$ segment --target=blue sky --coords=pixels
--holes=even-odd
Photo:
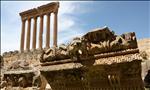
[[[112,30],[116,32],[116,34],[121,34],[127,32],[136,32],[137,38],[139,39],[146,38],[150,38],[150,1],[80,1],[75,2],[73,1],[63,1],[59,3],[61,4],[60,5],[58,17],[58,44],[60,44],[68,41],[72,39],[73,37],[80,36],[93,29],[105,26],[107,26]],[[2,53],[8,51],[19,50],[20,44],[21,24],[21,19],[19,15],[20,12],[33,8],[35,8],[41,5],[49,3],[49,1],[1,1],[1,51]],[[53,21],[53,17],[51,20],[51,33],[53,33],[53,25],[52,27]],[[45,33],[43,39],[44,41],[43,46],[45,46]],[[44,34],[46,30],[46,25],[44,25]],[[46,17],[44,17],[44,22],[46,22]],[[52,40],[52,34],[51,37],[51,44],[53,43]],[[31,26],[31,31],[32,29],[32,24]],[[32,31],[31,33],[31,38],[32,36]],[[39,26],[36,28],[39,29]]]

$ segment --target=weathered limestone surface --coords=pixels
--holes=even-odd
[[[94,55],[99,54],[103,54],[100,56],[107,57],[107,55],[102,55],[105,53],[113,54],[113,52],[119,52],[124,51],[125,53],[129,51],[127,50],[134,49],[136,50],[132,50],[128,53],[130,54],[132,52],[132,53],[139,52],[139,50],[137,48],[137,44],[136,37],[134,32],[129,33],[120,35],[116,35],[112,33],[112,32],[108,27],[104,27],[104,28],[97,29],[93,31],[89,32],[81,37],[77,38],[74,38],[69,44],[65,45],[64,44],[59,46],[60,47],[55,48],[51,48],[45,51],[41,60],[41,62],[47,62],[56,61],[64,59],[71,59],[75,60],[86,59],[94,57]],[[116,54],[112,55],[110,56],[112,57],[118,55]],[[122,54],[121,52],[120,56]]]
[[[3,55],[4,63],[4,69],[7,69],[12,63],[20,60],[25,61],[31,65],[32,65],[36,66],[40,64],[40,61],[39,61],[42,51],[38,50],[33,52],[29,52],[19,53],[18,51],[16,52],[8,52]]]
[[[43,39],[42,40],[43,34],[43,15],[41,15],[40,18],[40,26],[39,39],[39,48],[42,49]]]
[[[24,50],[24,44],[25,32],[25,20],[22,20],[22,28],[21,35],[20,48],[21,52],[25,51]]]
[[[29,17],[28,22],[28,29],[27,27],[28,31],[27,29],[26,42],[26,50],[29,51],[30,47],[30,38],[31,34],[30,36],[31,30],[31,19]]]
[[[34,21],[33,34],[33,39],[31,40],[33,40],[32,44],[32,48],[35,49],[36,49],[36,42],[37,30],[37,17],[34,17]]]
[[[54,35],[53,33],[54,37],[54,39],[53,42],[54,40],[53,46],[56,47],[57,47],[57,16],[58,12],[55,12],[54,15]]]
[[[39,86],[40,78],[40,57],[43,51],[39,50],[35,50],[31,52],[28,51],[21,53],[19,51],[15,51],[5,52],[3,55],[3,61],[4,65],[2,69],[3,70],[2,74],[3,78],[2,76],[4,83],[6,80],[7,84],[3,87],[9,88],[7,87],[14,87],[18,86],[23,87],[30,87],[35,85],[36,82]],[[1,84],[0,86],[1,88]]]
[[[22,21],[22,27],[21,36],[20,51],[23,52],[24,50],[24,44],[25,38],[24,40],[25,34],[25,23],[27,20],[28,24],[26,39],[26,50],[29,51],[30,49],[30,34],[32,30],[30,28],[32,23],[31,22],[32,19],[34,19],[33,34],[32,40],[33,39],[32,45],[32,49],[35,50],[36,48],[36,40],[37,24],[37,18],[40,17],[40,27],[38,41],[39,39],[38,43],[39,41],[39,47],[38,47],[41,51],[43,48],[43,29],[44,15],[48,16],[47,17],[47,22],[46,26],[47,24],[46,39],[46,48],[49,48],[50,46],[50,14],[53,13],[54,13],[54,33],[53,37],[54,35],[53,43],[54,47],[57,47],[57,17],[59,5],[59,2],[53,2],[33,9],[31,9],[20,13],[20,14]]]
[[[20,13],[22,21],[22,27],[20,48],[21,52],[16,51],[5,53],[3,55],[4,70],[5,78],[7,82],[11,86],[17,86],[26,87],[31,86],[35,84],[36,80],[39,81],[37,86],[42,85],[40,90],[44,90],[46,85],[47,81],[54,90],[99,90],[97,89],[106,90],[144,90],[142,81],[141,76],[141,59],[139,55],[139,51],[137,47],[136,37],[134,32],[129,33],[120,35],[115,35],[113,31],[110,31],[108,27],[100,28],[93,31],[89,32],[80,38],[75,38],[68,46],[62,45],[57,48],[57,28],[58,12],[59,4],[58,2],[54,2],[32,9]],[[53,47],[55,48],[50,48],[50,16],[52,12],[54,15],[54,20]],[[43,51],[43,33],[44,15],[48,16],[47,17],[46,39],[46,51]],[[40,29],[38,33],[39,35],[38,39],[39,45],[39,50],[36,49],[37,19],[40,16]],[[33,51],[30,51],[30,46],[31,20],[34,19],[32,47]],[[28,23],[27,29],[27,33],[25,36],[25,25],[26,21]],[[24,51],[24,41],[26,35],[26,51]],[[39,83],[41,78],[43,83]]]
[[[41,70],[41,74],[45,76],[48,82],[54,90],[69,90],[73,89],[78,90],[94,90],[98,89],[111,90],[119,90],[121,89],[126,90],[135,89],[144,90],[143,81],[142,83],[141,74],[141,59],[142,59],[139,54],[139,51],[137,47],[137,43],[135,33],[133,32],[120,35],[116,35],[112,32],[110,31],[108,27],[104,27],[104,28],[93,30],[95,31],[89,32],[80,38],[75,38],[72,42],[65,46],[66,45],[61,45],[57,50],[55,47],[55,50],[51,49],[46,50],[42,55],[42,60],[41,58],[42,66],[40,70]],[[63,54],[64,55],[69,57],[64,57],[62,58]],[[64,52],[61,54],[62,50]]]
[[[50,48],[50,15],[52,14],[47,14],[47,24],[46,37],[46,48]]]
[[[75,68],[76,65],[75,64],[73,68],[68,67],[71,65],[62,67],[66,69],[64,69],[60,70],[56,69],[53,71],[48,71],[50,70],[45,71],[41,70],[42,75],[44,75],[48,81],[49,84],[51,85],[52,89],[59,90],[75,89],[76,90],[85,90],[90,89],[88,90],[104,89],[111,90],[115,88],[116,90],[120,90],[121,87],[123,90],[127,90],[136,88],[140,90],[144,90],[142,81],[141,76],[141,61],[136,61],[135,59],[135,61],[119,63],[115,63],[110,65],[104,64],[106,65],[96,65],[89,67],[85,67]],[[56,65],[55,67],[57,67]],[[51,69],[50,67],[49,69]],[[48,66],[47,67],[48,69]]]

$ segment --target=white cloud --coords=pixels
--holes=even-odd
[[[67,18],[65,17],[61,19],[60,20],[58,24],[59,25],[59,29],[58,27],[59,33],[61,31],[70,30],[70,28],[74,26],[76,24],[74,20],[71,18]]]
[[[19,46],[20,42],[21,24],[21,20],[19,15],[19,11],[20,12],[33,8],[37,7],[44,4],[50,3],[50,1],[15,1],[2,1],[1,12],[2,13],[1,16],[2,20],[1,21],[1,31],[2,29],[1,36],[1,51],[2,53],[7,51],[14,50],[19,50],[20,44]],[[60,37],[58,36],[60,40],[58,40],[58,43],[62,43],[67,40],[74,37],[75,36],[81,35],[81,33],[75,31],[77,28],[78,24],[76,21],[78,20],[74,15],[82,13],[85,13],[87,10],[87,8],[85,8],[81,5],[84,4],[80,2],[66,1],[61,1],[60,4],[59,12],[58,17],[58,28],[59,32],[68,31],[68,34],[64,37]],[[83,29],[79,27],[78,27],[78,30]],[[52,28],[53,28],[52,24],[54,23],[52,22],[51,27]],[[44,24],[44,28],[46,27]],[[52,19],[51,21],[53,20],[53,16]],[[43,41],[45,41],[44,39]],[[83,8],[80,8],[81,7]]]

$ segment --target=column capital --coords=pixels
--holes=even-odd
[[[42,14],[38,17],[43,18],[44,15]]]
[[[58,14],[58,7],[56,7],[53,12],[54,14]]]
[[[29,17],[26,19],[29,21],[31,21],[31,18]]]
[[[58,14],[58,10],[52,13],[54,13],[56,16]]]
[[[45,15],[50,16],[51,16],[51,13],[48,13]]]
[[[37,16],[34,16],[33,19],[36,20],[37,20]]]
[[[22,18],[21,17],[21,21],[24,22],[27,20]]]

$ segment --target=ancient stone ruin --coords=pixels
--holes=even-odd
[[[60,46],[55,50],[59,52],[57,53],[53,53],[53,49],[46,50],[42,55],[40,60],[42,64],[41,70],[41,74],[44,75],[48,82],[54,90],[87,90],[122,90],[120,89],[129,90],[144,90],[143,85],[141,77],[141,58],[139,54],[139,51],[137,47],[137,43],[135,33],[133,32],[120,35],[116,35],[107,27],[103,27],[105,28],[99,28],[93,31],[89,32],[81,37],[75,39],[67,45],[64,45]]]
[[[57,17],[59,5],[58,1],[57,3],[52,2],[54,3],[51,3],[41,6],[37,8],[31,9],[20,13],[20,14],[22,21],[22,26],[21,39],[20,48],[21,52],[24,51],[24,43],[26,44],[26,49],[27,51],[30,50],[30,45],[31,37],[30,39],[31,27],[31,19],[35,20],[34,21],[33,26],[34,24],[33,29],[33,34],[32,41],[33,39],[32,45],[32,49],[36,49],[36,42],[37,34],[36,36],[37,32],[37,18],[40,17],[40,28],[38,40],[39,40],[39,47],[37,48],[42,49],[43,49],[42,42],[43,44],[43,18],[45,14],[47,17],[46,30],[47,28],[46,33],[46,46],[44,47],[49,48],[50,46],[50,19],[51,13],[54,13],[54,38],[53,36],[54,41],[53,44],[55,48],[57,45]],[[27,29],[26,39],[26,43],[23,41],[25,41],[25,24],[27,20],[28,24]]]
[[[48,4],[32,9],[22,12],[20,14],[22,21],[22,29],[21,36],[20,51],[13,51],[7,52],[3,54],[3,73],[2,78],[1,87],[6,87],[8,90],[8,87],[23,87],[21,88],[30,87],[36,87],[37,90],[45,90],[46,84],[47,82],[51,86],[52,90],[144,90],[143,82],[141,78],[141,58],[139,54],[139,50],[137,45],[136,36],[134,32],[126,33],[121,35],[117,35],[106,26],[102,28],[98,28],[89,32],[82,36],[74,38],[70,43],[66,45],[64,44],[57,46],[57,16],[58,12],[59,4],[58,2],[53,2]],[[51,13],[54,13],[54,20],[53,47],[50,47],[50,17]],[[46,41],[46,46],[44,47],[42,46],[43,40],[43,16],[45,15],[47,16]],[[37,29],[37,18],[40,17],[40,28],[38,40],[39,40],[39,48],[36,47]],[[31,37],[30,39],[31,27],[31,19],[35,20],[34,21],[33,26],[32,48],[31,50],[30,45]],[[26,44],[25,42],[25,27],[27,21],[28,23],[26,38]],[[26,45],[26,49],[24,46]]]

